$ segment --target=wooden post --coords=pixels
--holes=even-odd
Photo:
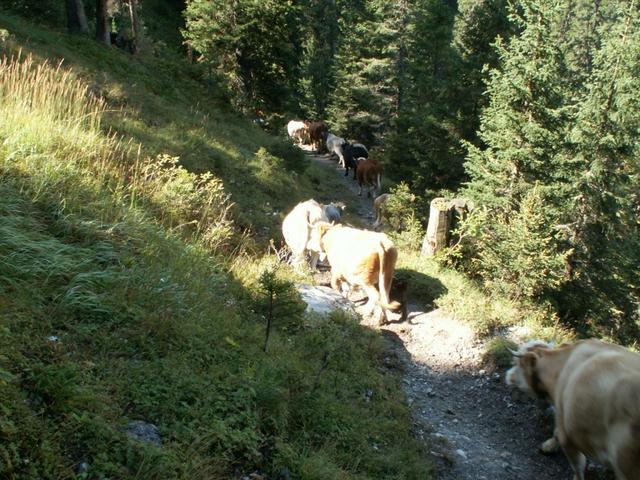
[[[449,235],[450,231],[450,222],[451,218],[450,211],[450,202],[444,198],[439,197],[432,200],[430,206],[430,211],[428,225],[426,234],[424,238],[421,251],[421,255],[428,256],[433,256],[442,248],[448,246]]]

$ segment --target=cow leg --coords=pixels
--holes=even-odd
[[[319,259],[319,254],[316,252],[311,252],[310,255],[311,257],[310,262],[310,266],[312,270],[315,270],[317,268],[317,264]]]
[[[363,288],[368,298],[367,304],[366,302],[365,306],[365,310],[367,314],[371,314],[375,308],[378,302],[379,294],[378,290],[374,287],[365,285],[361,288]]]
[[[333,268],[332,270],[331,279],[331,287],[335,290],[337,291],[344,296],[345,296],[345,292],[342,291],[342,279],[340,275],[334,272]],[[348,291],[346,295],[348,299]]]
[[[586,457],[568,440],[561,444],[563,450],[571,466],[574,471],[574,480],[584,480],[584,473],[586,465]]]
[[[358,196],[362,196],[362,184],[359,183],[359,185]]]

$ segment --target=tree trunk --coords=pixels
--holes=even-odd
[[[108,13],[108,0],[96,0],[96,37],[97,41],[109,45],[111,44],[110,31],[110,27]]]
[[[433,256],[442,248],[448,246],[450,230],[450,222],[451,218],[450,211],[450,202],[443,198],[436,198],[431,201],[429,220],[426,234],[424,238],[421,251],[421,255],[428,256]]]
[[[128,5],[129,9],[131,26],[132,38],[132,43],[131,54],[137,54],[138,39],[139,34],[138,13],[138,0],[129,0]]]
[[[74,34],[84,34],[88,33],[88,23],[85,11],[83,0],[65,0],[66,5],[67,25],[69,33]]]

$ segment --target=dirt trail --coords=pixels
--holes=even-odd
[[[393,323],[382,328],[382,333],[390,342],[404,368],[404,388],[413,411],[415,433],[426,441],[437,462],[437,480],[535,480],[572,478],[572,472],[562,453],[546,456],[538,452],[537,446],[552,434],[553,412],[542,402],[536,402],[507,387],[504,382],[504,371],[488,371],[481,362],[485,342],[478,339],[469,326],[445,315],[439,310],[426,311],[423,306],[411,304],[409,310],[409,322]],[[344,170],[336,170],[336,163],[327,156],[307,153],[318,164],[336,171],[336,175],[344,179],[344,192],[335,191],[336,199],[357,207],[350,214],[357,216],[362,227],[371,229],[373,221],[372,200],[358,197],[356,182],[343,176]],[[588,480],[610,480],[613,476],[590,463],[587,473]]]

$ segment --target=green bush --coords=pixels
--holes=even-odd
[[[519,210],[511,209],[501,216],[497,215],[488,216],[486,209],[475,209],[470,215],[466,225],[468,232],[474,232],[473,247],[478,251],[474,266],[488,288],[510,298],[520,300],[529,300],[541,298],[548,290],[558,288],[567,280],[566,263],[570,251],[563,252],[557,248],[557,242],[551,227],[554,223],[547,208],[544,196],[539,189],[533,189],[523,198]]]

